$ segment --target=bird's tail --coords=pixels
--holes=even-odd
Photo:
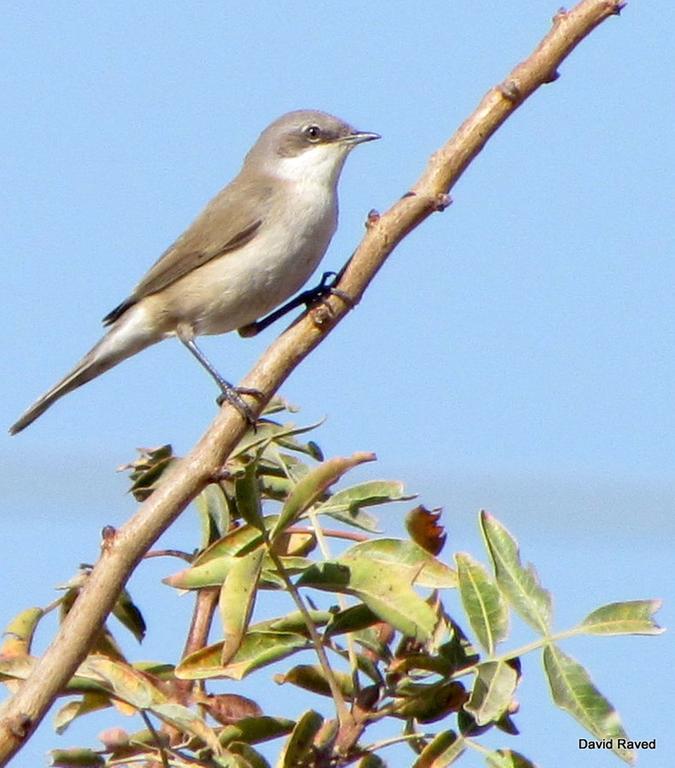
[[[28,426],[40,416],[60,398],[112,368],[120,362],[146,347],[159,341],[162,337],[151,331],[144,322],[140,312],[130,312],[114,325],[108,333],[87,353],[71,372],[37,400],[9,429],[10,434],[16,434]]]

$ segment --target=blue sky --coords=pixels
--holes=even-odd
[[[661,624],[673,625],[672,553],[675,474],[673,250],[675,245],[672,37],[675,9],[634,3],[591,35],[562,67],[560,80],[536,94],[494,138],[453,191],[454,205],[416,230],[395,252],[358,308],[288,381],[281,393],[300,406],[303,422],[328,417],[317,438],[329,456],[373,449],[379,457],[374,476],[404,479],[428,506],[445,506],[450,551],[469,550],[481,556],[475,517],[487,507],[512,530],[554,594],[560,629],[609,600],[664,597]],[[527,0],[517,6],[465,0],[419,3],[334,3],[4,3],[0,45],[3,162],[0,183],[4,259],[2,421],[8,427],[28,404],[65,373],[98,338],[101,317],[123,299],[152,262],[238,169],[244,153],[267,123],[289,109],[309,107],[330,111],[384,139],[355,150],[341,182],[341,225],[323,264],[339,269],[359,240],[368,209],[385,209],[415,182],[429,154],[445,141],[487,90],[523,58],[546,32],[556,4]],[[23,606],[46,603],[79,562],[94,560],[102,525],[119,525],[135,508],[115,467],[133,457],[135,447],[169,442],[184,453],[215,415],[213,385],[177,342],[168,340],[64,399],[22,435],[0,441],[4,508],[2,623]],[[639,766],[662,766],[675,745],[666,723],[666,702],[675,685],[672,638],[572,641],[564,648],[587,665],[600,689],[617,705],[633,738],[659,738],[659,751],[640,755]],[[572,764],[598,768],[620,764],[610,753],[578,753],[579,728],[549,705],[537,659],[526,659],[519,723],[524,735],[510,745],[545,765]],[[231,380],[241,378],[282,325],[250,341],[232,335],[205,340],[204,348]],[[88,740],[96,729],[56,737],[45,727],[13,765],[35,766],[50,746]],[[132,583],[142,608],[167,598],[156,582],[173,567],[155,562]],[[166,608],[142,655],[165,653]],[[166,539],[175,544],[196,535],[188,512]],[[392,511],[385,527],[400,531],[399,513]]]

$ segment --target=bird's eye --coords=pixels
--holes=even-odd
[[[303,128],[303,132],[309,141],[313,142],[317,142],[321,137],[321,130],[319,126],[314,124],[310,124]]]

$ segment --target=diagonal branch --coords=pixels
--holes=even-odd
[[[225,406],[200,440],[163,483],[124,526],[104,539],[101,556],[78,599],[33,673],[0,711],[0,765],[5,765],[27,740],[81,662],[129,576],[151,546],[217,472],[245,432],[246,424],[236,410]],[[433,155],[413,189],[381,216],[370,216],[365,237],[351,259],[340,281],[340,288],[357,302],[397,244],[432,213],[449,205],[449,191],[495,131],[538,87],[555,79],[559,65],[585,36],[608,17],[618,14],[624,4],[621,0],[583,0],[569,12],[561,11],[554,17],[552,29],[528,58],[517,66],[501,84],[491,89],[453,137]],[[297,366],[349,311],[349,306],[336,296],[285,331],[268,349],[241,384],[263,391],[264,400],[251,406],[257,412]]]

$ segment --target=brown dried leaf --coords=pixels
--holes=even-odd
[[[441,552],[446,540],[446,534],[444,528],[438,522],[442,513],[442,509],[427,510],[423,505],[419,505],[410,511],[406,517],[406,527],[413,541],[430,553],[436,556]]]

